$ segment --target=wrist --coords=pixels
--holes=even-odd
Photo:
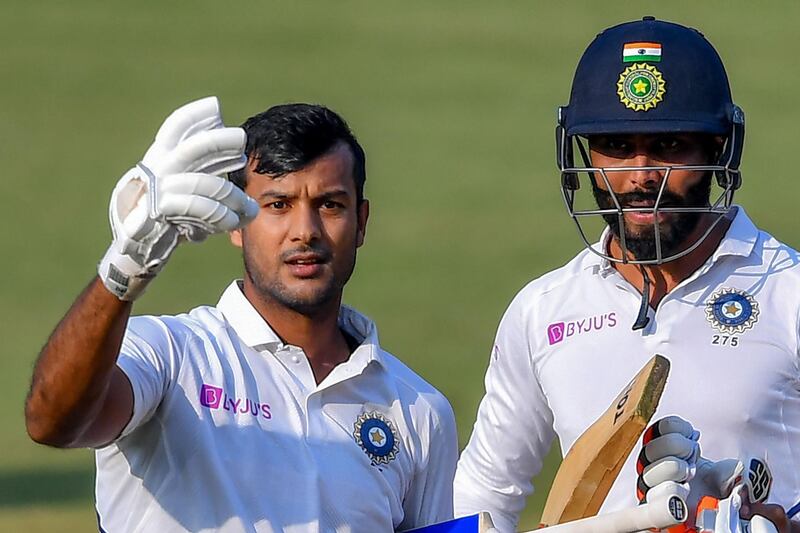
[[[155,276],[155,272],[150,272],[127,255],[120,253],[113,242],[98,265],[98,275],[106,289],[122,301],[133,301],[143,293],[147,285]]]

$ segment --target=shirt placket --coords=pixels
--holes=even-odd
[[[348,387],[343,383],[353,378],[357,373],[352,367],[352,362],[344,362],[335,368],[320,384],[316,385],[314,390],[310,391],[306,399],[306,406],[309,421],[308,426],[309,435],[317,439],[324,440],[328,437],[328,431],[330,431],[326,417],[323,411],[323,406],[326,392],[333,387]]]
[[[274,355],[285,368],[291,377],[291,389],[294,400],[292,404],[296,408],[300,424],[299,430],[302,441],[302,452],[306,458],[303,463],[309,486],[315,485],[314,479],[319,476],[319,471],[315,449],[312,427],[315,416],[314,404],[308,401],[314,394],[316,384],[310,364],[305,354],[301,348],[290,345],[283,345],[274,351]],[[310,497],[298,502],[298,509],[303,508],[303,514],[310,516],[319,516],[319,499],[315,497]],[[306,530],[310,533],[317,533],[321,531],[319,522],[306,524]]]
[[[308,398],[316,388],[316,382],[308,360],[305,354],[301,348],[289,345],[284,345],[275,351],[274,355],[283,365],[292,377],[292,389],[295,401],[293,403],[297,407],[302,426],[304,438],[308,439],[310,412],[308,408]]]

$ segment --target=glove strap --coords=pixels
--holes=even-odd
[[[111,245],[98,265],[98,274],[104,285],[109,291],[123,301],[133,301],[143,293],[147,285],[155,276],[156,272],[143,271],[142,267],[131,258],[118,252],[113,244]]]
[[[156,177],[149,167],[148,167],[142,162],[138,162],[136,168],[143,174],[147,181],[148,187],[148,197],[149,201],[148,208],[149,214],[151,219],[159,221],[163,221],[163,217],[158,210],[158,189]]]

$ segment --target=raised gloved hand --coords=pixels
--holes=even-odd
[[[208,97],[188,104],[176,110],[165,120],[141,162],[122,176],[113,191],[109,208],[109,217],[114,240],[98,266],[98,273],[105,286],[121,300],[134,300],[161,269],[179,242],[183,240],[203,241],[209,234],[228,231],[244,226],[258,214],[257,203],[220,174],[242,168],[246,163],[244,152],[246,137],[242,128],[224,128],[217,97]]]

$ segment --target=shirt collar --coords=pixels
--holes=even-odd
[[[582,270],[592,270],[592,274],[600,275],[604,278],[615,271],[611,261],[597,254],[594,250],[607,250],[612,234],[610,229],[607,225],[602,232],[599,240],[595,243],[591,245],[591,249],[586,248],[583,253],[584,254],[580,264]]]
[[[724,256],[741,256],[745,257],[752,254],[759,238],[759,230],[746,213],[743,207],[737,205],[733,207],[736,210],[735,215],[724,237],[713,256],[713,262]]]
[[[749,256],[755,247],[759,236],[759,230],[745,212],[743,207],[736,205],[732,209],[734,213],[732,221],[719,245],[712,256],[711,264],[726,256]],[[608,273],[615,270],[611,261],[592,252],[587,250],[587,255],[583,262],[583,269],[594,268],[594,273],[601,274]],[[612,236],[610,228],[606,225],[598,242],[593,245],[594,249],[606,250]]]
[[[241,280],[235,280],[226,288],[217,305],[218,309],[244,343],[258,351],[267,350],[273,353],[286,345],[245,296],[241,288]],[[339,326],[360,343],[348,359],[359,366],[365,366],[373,361],[386,366],[378,340],[377,329],[373,321],[349,306],[341,305],[338,320]]]
[[[356,350],[351,354],[350,361],[362,363],[365,366],[373,361],[385,366],[378,339],[377,328],[374,322],[366,316],[346,305],[341,305],[338,319],[339,327],[343,329],[360,343]]]

